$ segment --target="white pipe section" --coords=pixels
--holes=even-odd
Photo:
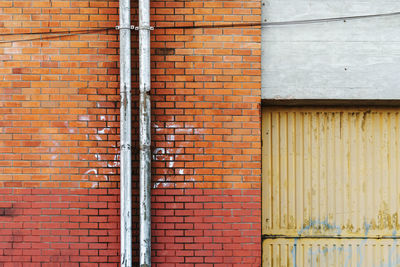
[[[151,88],[150,63],[150,0],[139,0],[139,77],[140,99],[139,115],[140,125],[140,263],[140,267],[151,267],[151,180],[151,153],[150,149],[151,139],[151,106],[149,93]]]
[[[120,92],[121,98],[120,121],[120,191],[121,189],[120,198],[121,208],[120,212],[121,216],[121,267],[132,267],[132,191],[131,186],[132,182],[131,157],[131,31],[130,8],[130,0],[120,0],[119,5],[119,9],[120,15],[119,19],[120,41]]]

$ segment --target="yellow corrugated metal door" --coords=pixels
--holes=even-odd
[[[263,179],[262,194],[263,208],[262,223],[263,245],[263,267],[293,266],[297,267],[310,266],[387,267],[392,266],[400,266],[400,229],[399,215],[400,197],[399,191],[400,181],[400,108],[320,108],[271,107],[263,109]]]

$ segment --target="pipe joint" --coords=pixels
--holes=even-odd
[[[143,94],[144,96],[149,95],[151,90],[151,86],[149,84],[145,83],[145,84],[140,85],[139,91],[140,89],[140,94]]]
[[[151,146],[152,145],[146,144],[140,144],[140,150],[143,151],[150,150]]]
[[[124,149],[128,150],[131,150],[131,145],[129,144],[124,144],[120,146],[121,151],[122,150],[126,150]]]

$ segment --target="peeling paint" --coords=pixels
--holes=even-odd
[[[154,183],[153,187],[154,189],[159,188],[165,188],[170,187],[170,183],[164,182],[157,182],[155,183]]]
[[[107,163],[107,167],[112,168],[119,167],[120,165],[121,164],[117,161],[113,161],[115,162],[109,162]]]
[[[159,154],[165,154],[165,148],[157,148],[153,150],[153,154],[161,155]]]
[[[174,167],[176,163],[174,162],[167,162],[167,168],[173,168]]]
[[[55,146],[60,146],[60,143],[56,141],[52,141],[52,144]]]
[[[97,174],[97,169],[90,169],[88,170],[83,174]]]
[[[107,128],[98,129],[98,134],[106,134],[106,130],[107,131],[111,128],[105,127]]]

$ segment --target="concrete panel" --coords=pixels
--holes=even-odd
[[[400,80],[398,73],[400,69],[400,16],[393,16],[353,20],[280,26],[264,26],[262,33],[262,99],[356,99],[365,100],[378,99],[386,100],[393,99],[400,99]],[[347,1],[281,0],[263,1],[263,22],[291,21],[309,19],[318,19],[347,16],[353,16],[383,13],[388,13],[400,11],[400,2],[390,1],[363,1],[351,0]]]

